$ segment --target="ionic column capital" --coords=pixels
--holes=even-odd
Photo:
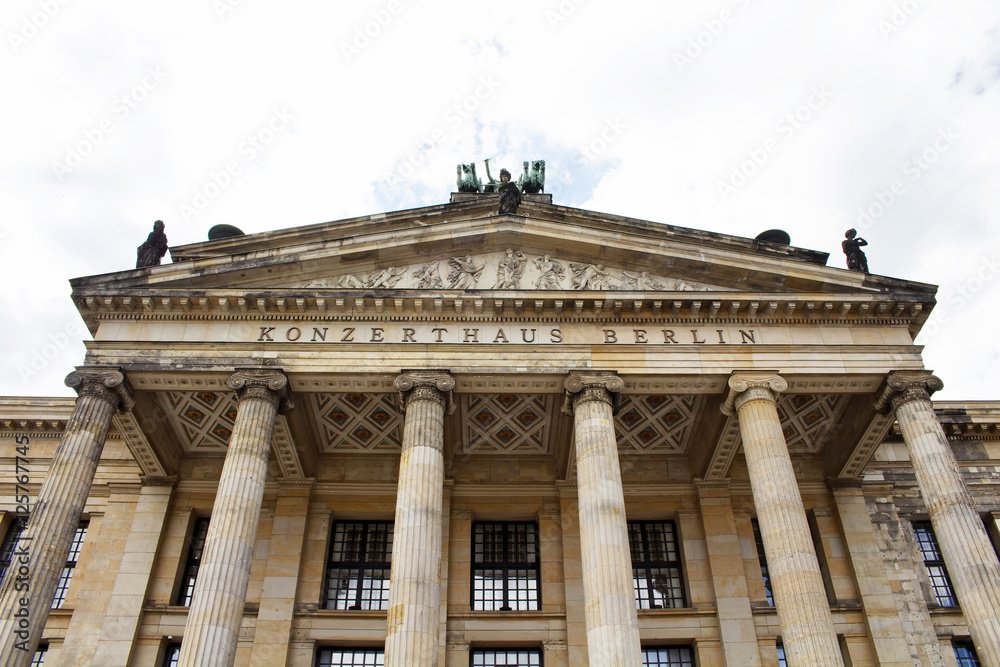
[[[562,413],[569,415],[573,414],[573,409],[580,403],[594,401],[603,402],[611,406],[613,412],[617,412],[618,404],[618,394],[624,389],[624,381],[618,377],[615,371],[593,371],[589,372],[571,372],[564,382],[565,398]]]
[[[930,401],[931,394],[944,388],[943,381],[930,371],[923,370],[915,371],[894,371],[889,373],[881,393],[875,404],[875,409],[883,414],[894,413],[902,404],[917,400]]]
[[[97,366],[79,366],[65,378],[65,384],[76,391],[79,397],[90,396],[106,401],[122,412],[129,412],[134,405],[132,389],[120,368]]]
[[[787,381],[775,372],[771,371],[761,372],[734,372],[728,380],[729,391],[721,410],[726,416],[734,416],[745,403],[754,400],[764,400],[775,403],[777,398],[777,394],[787,389]]]
[[[272,405],[282,414],[286,414],[293,409],[294,405],[289,395],[287,377],[280,369],[268,368],[237,368],[235,373],[227,380],[227,386],[235,391],[239,402],[249,399],[257,399],[265,401]]]
[[[405,412],[408,405],[413,402],[423,400],[435,402],[444,408],[447,415],[454,412],[453,390],[456,384],[454,378],[445,370],[405,370],[395,379],[394,386],[400,392],[401,402],[401,411]]]

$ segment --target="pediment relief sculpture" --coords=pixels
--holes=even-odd
[[[371,271],[314,280],[296,286],[308,288],[387,289],[468,289],[521,290],[527,289],[600,291],[617,290],[649,291],[726,291],[727,288],[677,278],[652,275],[647,271],[628,270],[599,263],[570,262],[554,258],[550,255],[530,256],[514,247],[499,253],[461,256],[406,266],[391,266]],[[489,276],[495,272],[496,279],[492,283]]]

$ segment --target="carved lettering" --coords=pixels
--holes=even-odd
[[[290,341],[297,341],[301,336],[301,329],[297,327],[290,327],[286,332],[286,339]]]
[[[634,329],[635,341],[638,344],[644,344],[648,342],[647,337],[647,331],[640,329]]]
[[[555,343],[561,343],[563,339],[562,336],[561,329],[555,328],[550,330],[550,342]]]
[[[435,342],[442,342],[442,337],[443,333],[447,332],[447,328],[433,328],[432,331],[436,336]]]
[[[275,327],[260,327],[260,334],[257,340],[260,341],[271,341],[275,340],[270,335],[275,329]]]
[[[662,332],[664,336],[664,343],[677,343],[674,337],[675,335],[674,330],[664,329]]]
[[[739,330],[741,335],[743,344],[750,343],[756,343],[755,336],[755,330],[743,331],[745,330]]]
[[[536,339],[536,329],[530,329],[531,335],[530,341],[527,337],[527,333],[529,329],[522,328],[521,330],[523,342],[528,343],[534,343]]]
[[[343,331],[343,337],[341,338],[341,342],[354,342],[353,333],[354,335],[355,328],[345,327]]]
[[[384,329],[380,327],[373,327],[371,331],[371,337],[370,342],[384,342]]]
[[[693,343],[703,343],[707,342],[704,339],[700,340],[698,338],[698,330],[696,329],[692,329],[691,331],[692,333]]]
[[[314,327],[313,332],[312,341],[316,341],[318,340],[326,342],[326,336],[328,331],[328,327],[324,327],[321,331],[319,327]]]
[[[414,337],[415,331],[413,328],[403,328],[403,334],[401,342],[416,342]]]
[[[722,344],[726,344],[726,342],[723,335],[724,334],[724,330],[717,330],[717,331],[719,338],[719,343]]]
[[[604,336],[604,343],[608,344],[609,343],[617,343],[617,335],[615,331],[606,329],[603,330]]]
[[[502,329],[498,329],[497,333],[492,343],[504,342],[502,343],[508,343],[509,341],[506,336]]]
[[[468,329],[464,329],[464,342],[469,342],[478,343],[478,335],[479,329],[470,329],[466,328]]]

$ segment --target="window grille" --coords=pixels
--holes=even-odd
[[[473,524],[472,609],[479,611],[513,611],[538,610],[540,603],[540,571],[538,554],[539,550],[537,526],[534,522],[480,522]]]
[[[325,609],[356,610],[386,610],[388,606],[393,530],[393,522],[356,521],[334,522],[329,558],[324,605]]]
[[[913,527],[919,549],[930,578],[932,589],[938,604],[944,607],[959,607],[958,602],[932,527],[929,521],[923,522],[914,522]]]
[[[201,518],[196,520],[194,528],[178,595],[177,602],[178,606],[190,606],[204,550],[209,523],[209,518]]]
[[[633,582],[637,608],[642,609],[680,608],[686,606],[685,594],[676,531],[672,521],[659,521],[657,522],[628,522],[628,529],[633,571]]]
[[[82,521],[78,526],[73,538],[67,560],[59,579],[51,605],[51,609],[60,609],[65,601],[68,588],[75,570],[86,534],[89,523],[88,521]]]

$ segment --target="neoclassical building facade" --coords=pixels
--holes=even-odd
[[[0,663],[7,665],[572,666],[1000,666],[1000,564],[997,553],[1000,506],[1000,403],[932,402],[943,381],[925,368],[915,338],[935,304],[934,286],[829,267],[826,253],[554,205],[549,194],[525,195],[516,214],[497,215],[497,196],[455,193],[447,204],[170,248],[173,263],[72,280],[73,298],[93,336],[82,364],[67,375],[77,399],[0,399],[0,536]]]

